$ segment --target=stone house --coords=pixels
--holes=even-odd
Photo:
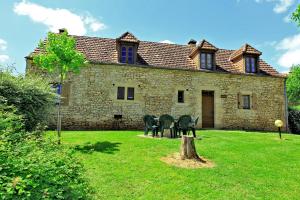
[[[198,128],[235,129],[270,130],[275,130],[274,121],[280,118],[286,125],[287,111],[287,102],[285,92],[285,77],[260,58],[262,53],[248,44],[243,45],[240,49],[234,50],[221,49],[204,40],[198,43],[194,40],[190,40],[187,45],[170,44],[138,40],[133,34],[126,32],[116,39],[80,36],[75,36],[77,49],[84,54],[89,62],[89,66],[82,69],[79,75],[70,74],[67,81],[62,90],[63,102],[63,129],[143,129],[142,117],[146,114],[156,115],[169,114],[177,118],[181,115],[188,114],[199,118]],[[29,54],[27,58],[27,72],[32,72],[34,68],[32,64],[32,58]]]

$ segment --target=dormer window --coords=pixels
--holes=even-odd
[[[259,63],[258,61],[259,57],[262,53],[248,44],[246,44],[239,49],[235,51],[230,55],[229,59],[232,63],[232,64],[236,71],[238,71],[241,73],[258,73],[259,71]]]
[[[201,53],[200,60],[200,65],[201,69],[206,69],[211,70],[213,67],[213,54],[211,53]]]
[[[245,72],[248,73],[256,73],[257,69],[257,62],[255,57],[251,56],[246,56],[245,59]]]
[[[117,44],[116,48],[118,52],[118,59],[120,63],[134,64],[138,61],[137,60],[138,55],[137,55],[139,43],[140,41],[132,34],[128,32],[125,33],[120,36],[120,37],[116,39]]]
[[[133,51],[134,51],[132,46],[122,46],[121,49],[121,63],[125,63],[132,64],[134,63],[134,55]]]
[[[195,45],[195,41],[193,40],[192,40],[188,43],[190,47],[194,47],[193,48],[189,56],[193,59],[196,64],[197,62],[197,69],[214,70],[216,69],[216,64],[215,55],[218,50],[218,48],[217,48],[210,43],[204,40],[203,40],[197,45]]]

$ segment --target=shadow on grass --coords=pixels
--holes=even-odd
[[[87,153],[100,152],[109,154],[113,154],[117,151],[119,151],[119,145],[123,143],[115,142],[116,143],[112,142],[105,141],[103,142],[97,142],[93,144],[89,142],[82,145],[76,145],[74,149],[77,151],[79,151],[82,153]]]

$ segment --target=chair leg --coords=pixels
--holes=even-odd
[[[192,128],[193,136],[195,139],[196,137],[196,132],[195,128]]]
[[[156,136],[155,135],[155,133],[156,131],[154,127],[152,130],[152,137]]]
[[[173,131],[174,130],[170,129],[170,137],[173,138]]]
[[[144,135],[148,135],[148,128],[146,126],[144,130]]]
[[[164,129],[162,127],[161,132],[161,137],[163,137]]]

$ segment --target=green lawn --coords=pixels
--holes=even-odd
[[[62,135],[64,145],[78,146],[76,154],[86,168],[86,174],[95,192],[94,199],[213,199],[300,199],[300,136],[294,135],[283,135],[284,140],[280,141],[276,133],[264,133],[233,131],[221,131],[209,130],[196,132],[203,138],[195,142],[198,153],[216,164],[215,168],[186,169],[170,166],[162,162],[160,158],[175,152],[179,151],[180,140],[172,139],[153,139],[137,137],[142,131],[64,131]],[[92,147],[95,151],[88,151]],[[89,141],[90,145],[86,145]]]
[[[300,105],[295,106],[291,107],[296,110],[299,110],[300,112]]]

